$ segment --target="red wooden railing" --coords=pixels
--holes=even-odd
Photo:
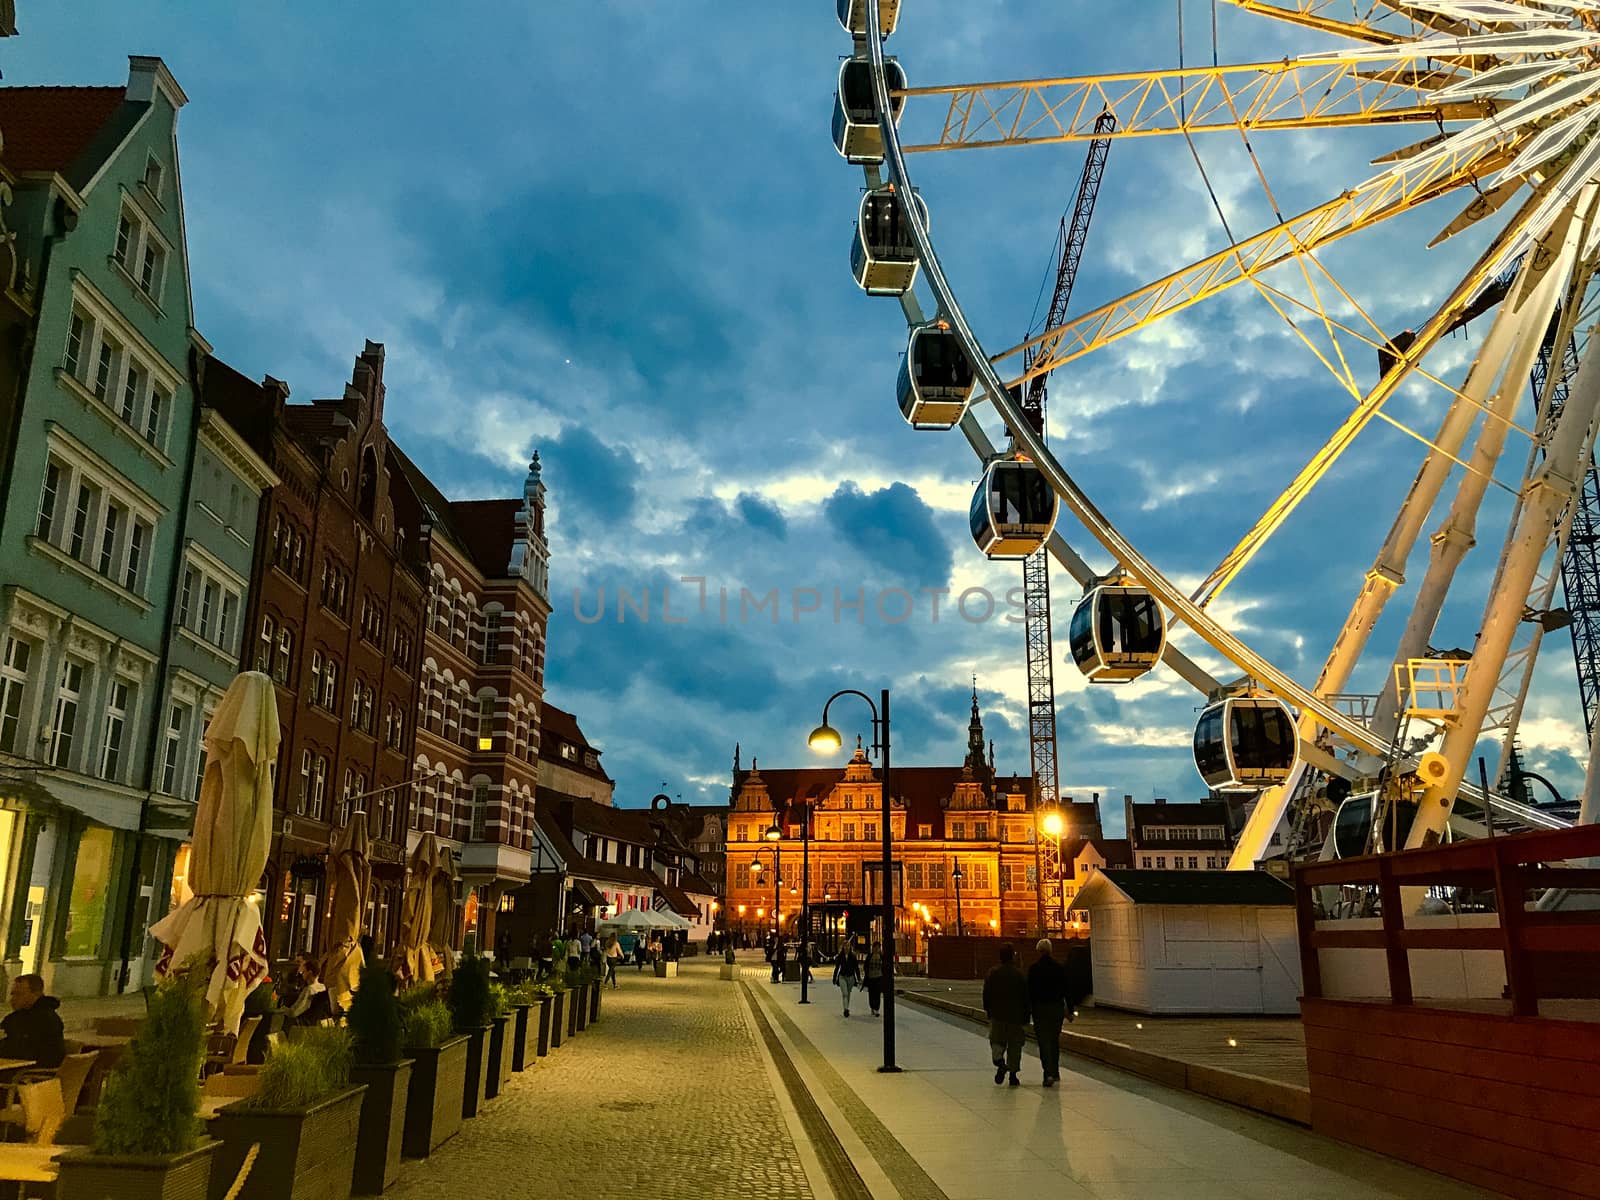
[[[1495,837],[1418,850],[1305,865],[1294,872],[1304,997],[1315,1000],[1323,996],[1319,950],[1325,948],[1382,949],[1386,954],[1391,1004],[1413,1004],[1409,951],[1413,949],[1498,950],[1503,952],[1513,1015],[1537,1016],[1540,996],[1594,996],[1600,988],[1600,911],[1529,911],[1527,893],[1559,888],[1600,890],[1600,869],[1563,865],[1575,860],[1600,859],[1600,825]],[[1407,928],[1402,887],[1452,886],[1494,893],[1499,927],[1451,929]],[[1341,885],[1377,886],[1383,928],[1352,930],[1318,929],[1313,889]]]

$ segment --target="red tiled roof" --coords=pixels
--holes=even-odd
[[[4,162],[14,171],[53,171],[67,174],[126,99],[124,87],[41,86],[0,88],[0,126],[4,139]]]
[[[487,579],[502,579],[507,577],[515,534],[515,520],[522,507],[521,499],[490,499],[450,502],[449,507],[451,532],[464,543],[463,547]]]
[[[541,726],[544,731],[553,734],[581,747],[589,745],[580,728],[573,714],[544,701],[541,705]]]

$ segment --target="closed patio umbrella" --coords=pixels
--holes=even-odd
[[[432,832],[422,834],[409,860],[405,885],[402,897],[402,913],[399,974],[407,984],[432,982],[439,972],[428,947],[428,936],[431,926],[431,910],[433,876],[438,856],[438,845]]]
[[[193,897],[153,926],[150,933],[165,947],[156,968],[158,978],[186,970],[197,955],[205,959],[210,976],[205,996],[213,1014],[227,1032],[238,1033],[245,997],[267,972],[267,947],[254,893],[267,864],[272,833],[272,770],[281,740],[274,685],[266,674],[248,671],[237,676],[220,701],[203,737],[207,756],[194,827],[190,872]]]
[[[428,947],[433,955],[438,969],[446,973],[453,971],[454,955],[452,946],[456,921],[455,878],[451,853],[448,847],[440,847],[434,862],[429,913]]]
[[[371,876],[370,843],[365,812],[357,810],[340,835],[334,857],[335,878],[330,917],[330,936],[334,945],[327,957],[322,975],[332,1005],[337,1009],[346,1009],[357,985],[365,957],[360,945],[361,928]]]

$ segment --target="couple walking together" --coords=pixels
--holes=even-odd
[[[874,943],[864,958],[857,953],[853,944],[847,943],[836,959],[833,977],[833,983],[841,989],[844,1017],[850,1017],[850,1001],[853,990],[865,980],[872,1016],[878,1016],[882,993],[884,970],[884,962],[880,944]]]
[[[1020,1086],[1018,1075],[1026,1026],[1031,1019],[1037,1037],[1045,1087],[1053,1087],[1060,1079],[1059,1059],[1062,1024],[1089,992],[1084,980],[1053,957],[1050,940],[1041,938],[1036,946],[1040,956],[1024,975],[1015,962],[1015,951],[1009,943],[1000,946],[1000,963],[986,977],[983,993],[984,1009],[990,1023],[990,1051],[996,1069],[994,1082]]]

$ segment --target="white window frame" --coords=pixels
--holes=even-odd
[[[46,468],[32,537],[112,586],[145,599],[151,543],[164,510],[155,501],[53,423],[48,428]],[[121,511],[108,554],[104,536],[108,511],[113,507]],[[100,571],[101,563],[109,563],[109,572]],[[53,469],[55,489],[50,488]]]
[[[136,686],[134,681],[122,676],[113,676],[108,688],[106,699],[106,717],[102,732],[98,776],[112,782],[121,782],[126,759],[124,753],[127,727],[133,714]]]
[[[173,259],[173,248],[152,219],[132,197],[125,191],[116,236],[110,259],[139,293],[159,308],[168,267]],[[146,266],[152,253],[157,256],[158,265],[150,279],[146,279]],[[125,244],[122,237],[125,224],[130,232]]]
[[[30,663],[42,648],[14,634],[7,634],[0,659],[0,750],[14,754],[25,742],[28,713],[25,708]],[[10,729],[10,738],[5,737],[8,722]]]
[[[54,766],[72,770],[73,751],[81,749],[81,711],[86,681],[90,674],[90,664],[67,656],[62,660],[54,694],[47,761]],[[74,670],[78,673],[73,687],[67,686]]]
[[[179,795],[179,782],[183,777],[183,730],[190,721],[191,706],[173,700],[168,706],[168,716],[163,739],[163,758],[161,792],[168,795]]]

